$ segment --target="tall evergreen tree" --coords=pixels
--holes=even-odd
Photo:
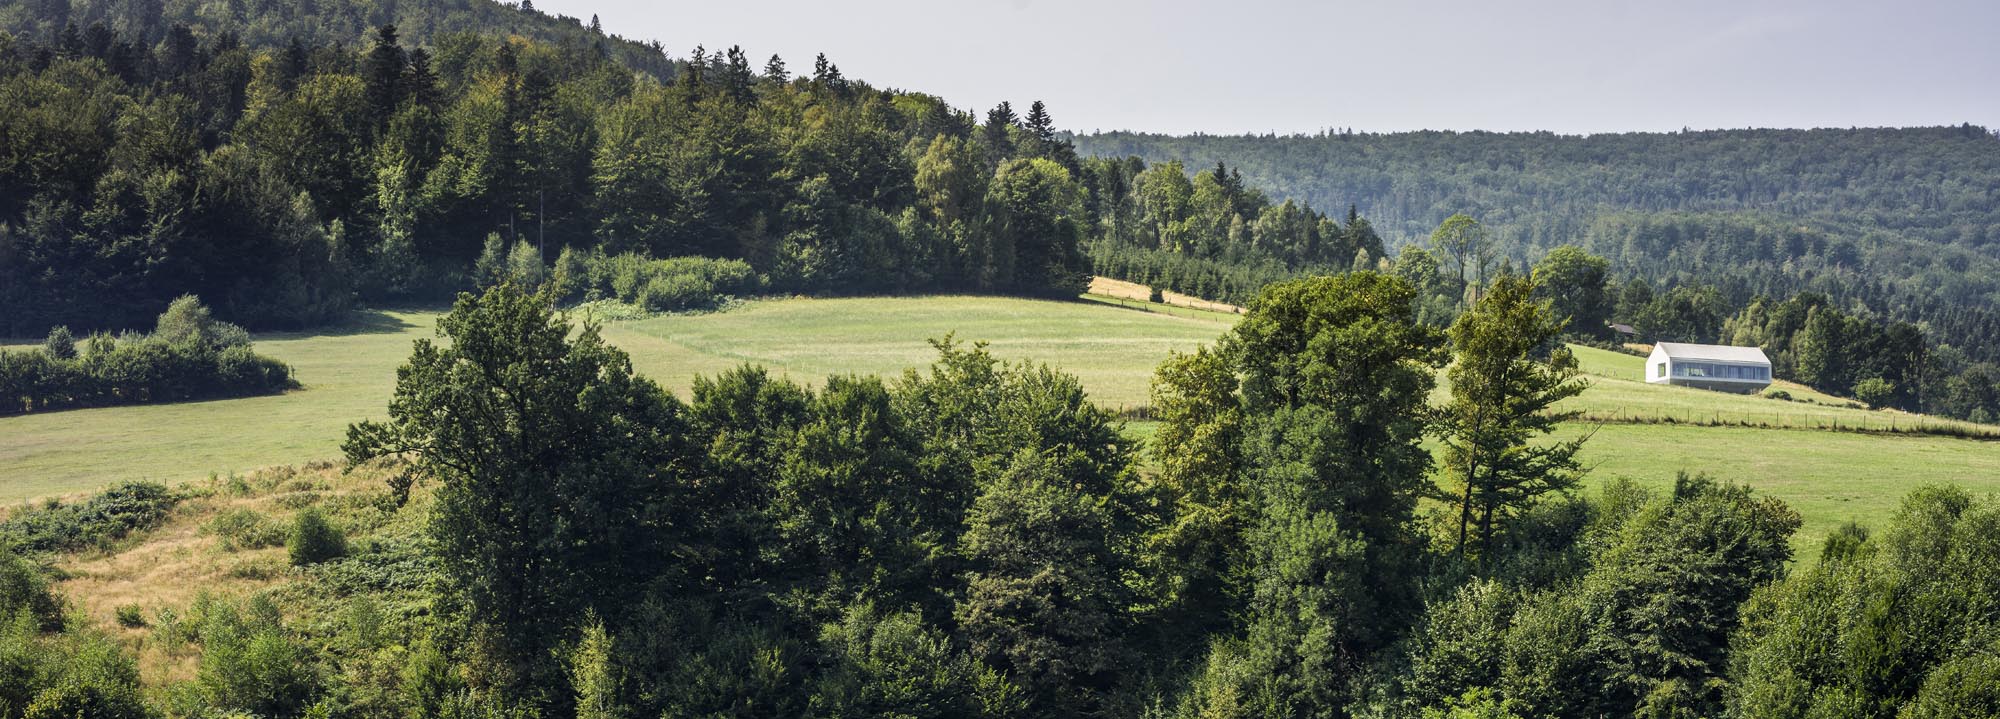
[[[375,131],[381,132],[403,99],[405,78],[410,69],[408,59],[399,43],[396,26],[384,25],[377,29],[374,45],[367,55],[363,73],[365,86],[366,112]]]
[[[1577,412],[1553,410],[1557,403],[1581,393],[1587,387],[1569,350],[1558,342],[1566,323],[1554,316],[1549,304],[1533,299],[1535,283],[1525,278],[1503,274],[1449,330],[1455,359],[1448,371],[1452,399],[1442,412],[1445,469],[1452,483],[1438,497],[1456,507],[1456,550],[1463,556],[1474,541],[1481,553],[1491,552],[1506,522],[1547,494],[1565,492],[1576,484],[1580,472],[1575,456],[1584,438],[1550,444],[1536,441]]]

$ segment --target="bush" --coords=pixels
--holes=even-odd
[[[1871,408],[1878,409],[1888,406],[1895,396],[1895,388],[1893,384],[1881,378],[1868,378],[1857,383],[1854,388],[1854,396]]]
[[[294,716],[311,704],[318,691],[319,678],[310,663],[310,655],[275,627],[256,628],[252,625],[224,621],[203,629],[203,648],[197,681],[209,705],[217,709],[251,712],[260,716]]]
[[[220,538],[223,548],[228,551],[262,548],[287,543],[286,533],[281,527],[269,521],[263,514],[250,509],[238,508],[223,512],[205,526],[204,531]]]
[[[1786,390],[1773,388],[1764,392],[1763,396],[1770,399],[1786,401],[1790,401],[1793,399],[1790,393]]]
[[[42,552],[71,550],[87,546],[104,546],[132,532],[157,525],[178,502],[180,498],[161,484],[137,482],[119,485],[77,504],[54,503],[22,511],[0,525],[0,533],[25,551]]]
[[[329,523],[316,508],[309,508],[298,515],[287,543],[291,563],[295,566],[308,566],[340,557],[346,553],[345,537]]]
[[[137,692],[131,687],[107,686],[103,682],[73,681],[64,682],[39,694],[26,708],[23,719],[72,719],[81,717],[92,719],[143,719],[151,715]]]
[[[72,334],[66,326],[57,326],[50,331],[43,345],[44,353],[50,356],[53,360],[64,361],[74,359],[77,355],[76,343]]]
[[[557,279],[561,296],[570,300],[579,296],[612,298],[656,312],[702,310],[717,307],[729,298],[759,291],[764,282],[747,263],[737,260],[685,257],[656,260],[632,253],[610,256],[594,253],[568,252],[566,257],[558,257]]]
[[[10,549],[0,548],[0,618],[30,615],[42,630],[59,630],[63,623],[61,603],[51,591],[48,579],[37,566]]]
[[[175,301],[158,319],[156,332],[118,342],[101,335],[92,337],[86,352],[79,354],[64,328],[52,333],[44,351],[0,352],[0,415],[45,410],[272,394],[296,386],[286,364],[252,353],[247,332],[235,325],[214,320],[195,297],[185,296]]]
[[[136,604],[119,605],[115,610],[115,619],[122,626],[130,628],[144,627],[147,623],[144,617],[142,608]]]

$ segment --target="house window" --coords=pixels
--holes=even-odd
[[[1663,362],[1657,365],[1656,376],[1663,378],[1667,376],[1668,368],[1668,364]]]

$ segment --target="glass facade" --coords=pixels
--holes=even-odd
[[[1770,371],[1768,367],[1729,365],[1689,361],[1673,362],[1673,376],[1677,377],[1755,381],[1770,381]]]

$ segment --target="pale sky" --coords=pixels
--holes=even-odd
[[[797,74],[822,51],[848,76],[883,86],[937,94],[959,108],[981,110],[1008,99],[1023,111],[1033,99],[1046,100],[1059,127],[1080,132],[1121,129],[1184,134],[1290,133],[1349,127],[1361,132],[1431,129],[1548,130],[1567,133],[1694,128],[1897,126],[1972,123],[2000,128],[2000,1],[1598,0],[1384,0],[1380,2],[1037,0],[772,0],[672,3],[653,0],[537,0],[538,9],[585,18],[598,14],[608,32],[660,41],[682,59],[698,44],[715,49],[741,44],[757,66],[777,52]]]

